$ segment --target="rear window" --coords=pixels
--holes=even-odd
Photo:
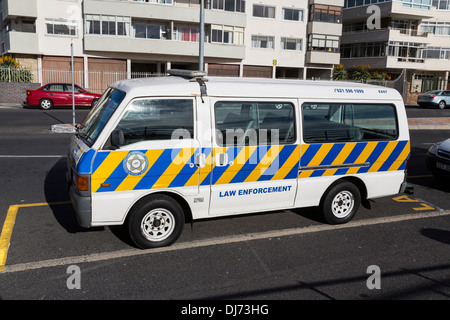
[[[309,143],[330,142],[365,141],[396,140],[398,136],[397,114],[394,106],[389,104],[348,104],[326,103],[304,103],[302,106],[303,122],[303,137],[304,141]]]
[[[296,141],[294,107],[292,103],[280,102],[260,102],[250,101],[246,102],[230,101],[223,101],[215,103],[215,117],[216,143],[220,146],[266,145],[291,144]]]

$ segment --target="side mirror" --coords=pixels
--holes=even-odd
[[[110,138],[111,146],[115,149],[125,144],[125,140],[123,132],[121,129],[117,129],[113,130],[110,136]]]

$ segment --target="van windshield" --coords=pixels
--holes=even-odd
[[[90,147],[91,147],[118,106],[125,97],[125,93],[116,89],[108,88],[91,111],[89,113],[81,125],[78,134],[81,139]]]

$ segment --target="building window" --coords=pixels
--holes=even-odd
[[[302,41],[301,39],[289,38],[281,38],[281,49],[288,50],[292,50],[301,51]]]
[[[235,27],[231,26],[215,25],[211,25],[211,43],[215,43],[236,44],[243,45],[244,38],[243,35],[243,28]]]
[[[32,33],[36,33],[35,23],[34,21],[24,20],[22,22],[22,32]],[[75,33],[77,28],[75,26]]]
[[[367,5],[385,2],[389,2],[393,1],[402,2],[403,7],[416,8],[426,10],[430,10],[431,2],[432,0],[345,0],[344,4],[344,8],[348,8]],[[433,0],[433,5],[437,7],[440,3],[439,1],[446,2],[442,6],[446,6],[449,0]]]
[[[308,50],[313,51],[320,51],[339,52],[339,36],[326,35],[314,34],[310,34],[309,37],[308,46]]]
[[[314,4],[310,6],[310,21],[318,21],[323,22],[340,23],[342,20],[342,7],[323,5],[318,4]]]
[[[448,0],[432,0],[432,5],[438,9],[439,10],[450,10],[450,1]]]
[[[449,60],[450,58],[450,48],[433,47],[429,47],[423,51],[423,57],[425,58],[432,59],[445,60]]]
[[[78,23],[64,20],[49,19],[45,19],[46,29],[46,33],[50,35],[60,35],[77,36],[77,24]]]
[[[389,41],[388,54],[389,56],[398,57],[398,61],[419,62],[424,63],[422,54],[425,49],[427,45],[424,43],[400,42],[398,41]]]
[[[253,15],[254,17],[271,18],[275,18],[275,7],[271,6],[261,5],[253,5]]]
[[[286,8],[283,8],[282,11],[283,20],[298,21],[303,21],[303,10]]]
[[[385,42],[373,42],[369,43],[362,43],[342,44],[340,50],[341,54],[341,58],[353,58],[370,57],[374,57],[385,56],[386,44]]]
[[[245,0],[212,0],[211,8],[214,9],[229,11],[234,12],[240,12],[244,13],[245,11]]]
[[[134,0],[132,1],[139,2],[147,2],[151,3],[168,4],[172,4],[173,2],[173,0]]]
[[[197,42],[199,38],[199,29],[196,27],[189,27],[185,26],[187,27],[175,27],[173,39],[175,40],[184,41],[188,41]]]
[[[274,47],[274,37],[272,36],[259,36],[253,35],[252,38],[252,48],[264,48],[273,49]]]
[[[167,27],[164,25],[155,24],[143,23],[133,23],[133,36],[136,38],[160,39],[167,39]]]
[[[131,18],[129,17],[114,16],[98,15],[86,15],[85,22],[86,34],[97,34],[108,35],[129,36],[130,32]]]
[[[431,0],[401,0],[403,8],[404,7],[419,9],[430,10]]]
[[[422,22],[421,26],[420,24],[420,29],[421,33],[429,32],[437,36],[450,36],[450,22]]]

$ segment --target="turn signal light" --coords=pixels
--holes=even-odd
[[[80,191],[89,191],[89,181],[88,177],[84,176],[77,176],[77,181],[76,179],[77,185],[77,189]]]

